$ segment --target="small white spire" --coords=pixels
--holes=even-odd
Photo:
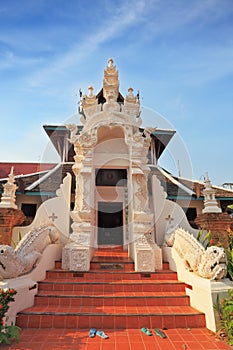
[[[202,211],[202,213],[221,213],[222,211],[220,207],[219,207],[215,197],[215,191],[212,187],[212,184],[209,178],[208,173],[207,171],[206,173],[204,187],[205,187],[203,191],[204,197],[204,208]]]
[[[15,203],[16,199],[15,192],[16,194],[17,185],[15,184],[14,167],[12,166],[10,173],[8,176],[8,180],[7,180],[6,184],[3,185],[4,191],[2,195],[0,204],[0,208],[10,208],[17,209],[17,205]]]

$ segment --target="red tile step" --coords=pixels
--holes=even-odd
[[[168,270],[168,265],[164,264],[164,270],[151,273],[135,273],[133,262],[128,258],[127,253],[121,249],[101,249],[96,252],[91,263],[92,271],[84,272],[65,271],[61,270],[61,262],[56,263],[55,269],[48,271],[46,279],[38,283],[38,294],[35,298],[35,305],[20,312],[17,317],[17,325],[23,328],[78,328],[83,329],[92,327],[97,324],[99,328],[108,329],[128,329],[139,328],[146,325],[147,327],[172,328],[185,327],[192,328],[205,326],[205,315],[189,306],[189,299],[185,294],[185,284],[177,280],[177,274]],[[110,264],[105,267],[103,272],[103,264]]]
[[[169,292],[165,293],[157,293],[153,292],[143,293],[137,292],[139,293],[124,293],[124,295],[113,294],[107,293],[109,294],[102,295],[98,294],[89,296],[83,293],[78,293],[78,295],[72,294],[69,292],[64,292],[61,294],[56,292],[46,291],[41,291],[35,298],[35,306],[47,306],[54,305],[71,307],[82,306],[109,306],[113,305],[120,306],[164,306],[189,306],[189,297],[180,292],[174,293]]]
[[[150,280],[146,281],[131,281],[133,280],[123,281],[105,282],[101,281],[87,282],[80,282],[68,280],[47,280],[40,282],[38,287],[39,291],[44,290],[51,291],[49,290],[58,291],[69,291],[84,292],[88,295],[93,292],[105,293],[128,292],[128,293],[135,292],[164,292],[180,292],[185,290],[185,284],[181,282],[177,281],[169,280],[154,281]]]
[[[55,269],[47,272],[47,278],[45,279],[50,279],[54,281],[58,280],[72,279],[72,281],[101,281],[99,280],[106,281],[114,281],[121,280],[119,281],[136,280],[176,280],[178,275],[174,272],[168,270],[164,270],[158,271],[154,273],[146,273],[122,271],[123,272],[117,271],[104,271],[106,272],[100,271],[78,272],[70,271],[66,271],[59,269]]]
[[[17,325],[23,328],[27,327],[52,328],[71,328],[75,327],[80,328],[87,328],[97,324],[99,328],[107,329],[116,328],[116,329],[133,328],[139,328],[146,325],[151,328],[155,327],[164,328],[175,328],[180,327],[188,328],[205,327],[205,315],[188,306],[172,306],[168,307],[164,306],[155,307],[147,307],[143,306],[139,307],[81,307],[71,307],[63,306],[59,307],[55,305],[46,307],[36,306],[26,309],[18,314]]]

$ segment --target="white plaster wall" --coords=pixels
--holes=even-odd
[[[53,221],[50,217],[54,214],[56,218],[53,223],[59,231],[61,241],[64,242],[69,238],[70,222],[70,207],[71,185],[71,175],[68,173],[60,187],[56,193],[58,196],[47,200],[42,203],[38,209],[35,217],[33,221],[30,225],[24,227],[22,226],[17,226],[13,228],[12,238],[14,242],[18,242],[18,233],[20,233],[22,237],[32,230],[34,228],[47,223],[51,223]]]
[[[167,194],[162,187],[156,175],[152,176],[152,198],[154,210],[154,213],[156,232],[155,242],[161,247],[164,241],[164,237],[166,233],[173,232],[176,228],[181,227],[191,233],[196,237],[199,231],[192,228],[187,220],[186,215],[183,209],[175,202],[171,201],[167,199]],[[169,223],[168,217],[170,216],[172,219]]]
[[[102,127],[103,131],[100,133],[98,141],[99,142],[95,147],[93,157],[93,163],[94,167],[108,167],[112,166],[117,167],[125,167],[129,166],[129,158],[128,147],[125,143],[123,133],[121,138],[118,131],[122,130],[118,127],[112,129],[108,128]],[[111,139],[107,139],[102,137],[102,133],[107,137],[112,137]],[[114,137],[114,130],[116,134]],[[106,131],[106,134],[103,133]]]

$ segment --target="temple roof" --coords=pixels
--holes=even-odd
[[[61,162],[74,162],[74,146],[69,142],[70,134],[70,130],[64,125],[44,125],[43,128],[53,144],[60,157]],[[157,128],[153,128],[155,129],[151,132],[151,136],[153,139],[155,144],[156,156],[157,160],[159,159],[165,149],[176,132],[175,130],[170,130]],[[77,125],[79,134],[83,128],[83,125]],[[144,128],[140,128],[140,131],[143,132]]]
[[[72,193],[75,193],[75,177],[72,169],[73,163],[61,163],[48,170],[42,171],[38,173],[32,174],[19,175],[15,177],[15,182],[18,187],[16,194],[19,194],[47,196],[54,196],[62,181],[68,172],[72,175]],[[173,200],[185,199],[190,200],[203,200],[204,182],[186,179],[174,176],[159,166],[151,166],[150,177],[155,174],[160,181],[165,191],[168,195],[168,199]],[[233,191],[220,186],[212,186],[215,191],[216,199],[221,201],[221,205],[225,208],[228,205],[233,203]],[[3,193],[3,185],[8,180],[5,178],[0,180],[0,193]],[[149,188],[151,192],[151,184]],[[0,164],[0,170],[1,168],[1,162]]]
[[[0,162],[0,179],[7,178],[11,170],[12,166],[14,167],[14,173],[16,176],[19,175],[31,174],[43,171],[48,170],[54,167],[55,163],[37,163],[17,162]]]

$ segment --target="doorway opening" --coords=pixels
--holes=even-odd
[[[123,244],[123,202],[98,202],[98,245],[104,246],[122,246]]]

